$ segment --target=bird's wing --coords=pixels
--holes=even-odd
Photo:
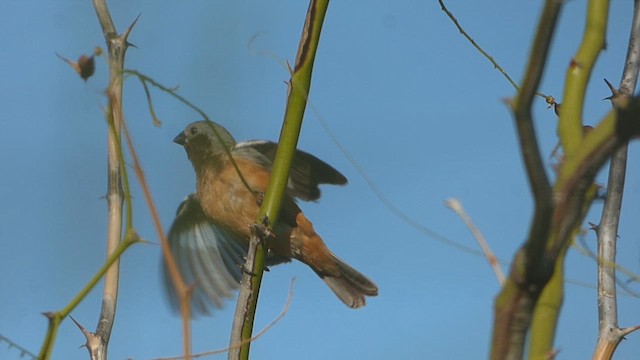
[[[343,185],[347,183],[346,177],[327,163],[308,153],[297,149],[293,161],[287,188],[289,195],[299,198],[305,201],[311,201],[319,199],[320,193],[319,184],[328,184]],[[260,140],[255,140],[237,143],[234,147],[234,151],[247,151],[247,149],[251,149],[255,150],[264,156],[268,162],[267,166],[270,167],[275,159],[277,144],[273,142]]]
[[[202,209],[196,194],[190,194],[178,207],[176,217],[169,232],[168,240],[179,270],[186,284],[195,286],[192,296],[192,307],[196,313],[209,314],[211,305],[217,308],[222,307],[224,299],[232,297],[234,290],[238,288],[242,273],[242,267],[247,250],[243,245],[247,240],[239,239],[207,218]],[[170,278],[166,265],[163,259],[163,268],[165,288],[175,309],[179,309],[179,302]]]

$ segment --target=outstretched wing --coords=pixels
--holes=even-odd
[[[346,177],[327,163],[308,153],[300,150],[297,150],[293,160],[288,186],[288,194],[306,201],[312,201],[320,198],[320,193],[319,184],[328,184],[343,185],[347,183]],[[248,148],[254,149],[265,157],[269,162],[269,168],[273,163],[277,148],[277,144],[273,142],[260,140],[255,140],[237,143],[234,147],[234,151],[238,150],[242,151]]]
[[[208,314],[212,305],[217,308],[222,307],[224,300],[233,296],[235,290],[239,287],[239,283],[242,276],[242,266],[248,249],[241,245],[244,241],[236,238],[230,233],[207,218],[202,209],[196,194],[190,194],[178,207],[176,217],[169,232],[168,238],[174,258],[185,283],[195,287],[192,296],[192,306],[194,312]],[[165,288],[174,308],[179,310],[179,302],[166,267],[164,260],[162,260]]]

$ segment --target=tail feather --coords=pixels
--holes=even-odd
[[[330,276],[317,272],[322,279],[337,296],[341,301],[351,308],[358,308],[363,307],[366,303],[365,296],[374,296],[378,295],[378,287],[370,280],[365,276],[335,256],[334,254],[335,263],[339,270],[338,276]]]

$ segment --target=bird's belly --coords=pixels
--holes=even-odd
[[[250,225],[256,221],[260,207],[257,196],[253,191],[249,190],[245,184],[240,180],[237,173],[234,168],[233,171],[211,173],[202,177],[198,183],[197,189],[203,210],[206,215],[222,226],[233,232],[238,233],[248,239],[250,232]],[[249,184],[253,187],[257,184]]]

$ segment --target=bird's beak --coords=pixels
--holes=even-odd
[[[173,139],[173,143],[174,142],[180,145],[185,145],[186,141],[186,137],[183,130],[183,132],[181,132]]]

